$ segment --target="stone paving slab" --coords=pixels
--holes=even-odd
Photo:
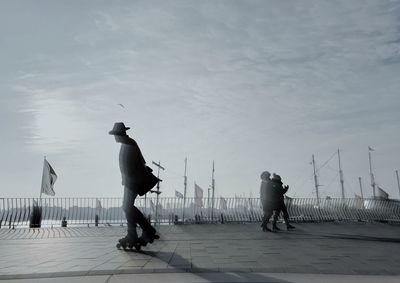
[[[318,274],[272,273],[244,273],[236,272],[220,273],[169,273],[137,274],[100,275],[96,276],[86,276],[47,278],[38,278],[5,280],[5,282],[16,283],[35,283],[39,282],[46,283],[73,283],[84,282],[121,283],[125,282],[156,283],[188,283],[223,282],[255,282],[278,283],[318,283],[322,282],[327,283],[374,283],[378,282],[391,283],[399,283],[400,276],[387,276],[377,275],[373,276],[357,275]]]
[[[112,275],[135,274],[172,273],[176,274],[193,273],[228,273],[232,272],[251,273],[282,273],[354,275],[400,275],[400,226],[378,223],[298,223],[296,231],[281,231],[277,233],[262,233],[258,224],[215,224],[162,226],[158,228],[162,238],[144,249],[142,253],[115,249],[116,240],[123,236],[126,228],[122,227],[31,229],[0,230],[0,279],[56,278],[76,276],[93,276]]]

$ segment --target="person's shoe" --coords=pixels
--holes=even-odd
[[[266,226],[263,226],[262,229],[263,232],[268,232],[266,231],[271,232],[273,231]]]
[[[282,230],[276,226],[273,226],[272,231],[274,232]]]
[[[140,237],[142,241],[149,243],[153,243],[155,239],[159,239],[160,238],[159,235],[156,234],[156,230],[154,229],[150,231],[143,231],[142,236]]]
[[[295,229],[295,226],[294,226],[290,224],[287,225],[287,230],[291,230]]]

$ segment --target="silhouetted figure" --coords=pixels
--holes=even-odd
[[[30,216],[30,223],[29,227],[32,228],[39,228],[41,227],[42,213],[42,207],[40,206],[36,203],[34,203],[32,212]],[[11,227],[11,216],[10,218],[10,229]]]
[[[119,240],[121,246],[125,248],[126,246],[130,247],[135,246],[138,250],[141,245],[145,245],[149,242],[151,243],[158,238],[155,230],[140,211],[134,205],[135,200],[138,195],[143,195],[149,191],[160,180],[152,174],[152,170],[147,166],[140,150],[136,142],[126,134],[126,130],[131,129],[125,126],[123,122],[114,123],[113,129],[108,133],[114,135],[116,142],[120,143],[121,145],[119,157],[119,163],[122,179],[122,184],[124,188],[123,209],[125,213],[128,225],[127,232],[127,236]],[[138,223],[143,232],[140,238],[138,238],[136,227]]]
[[[272,192],[270,175],[271,175],[268,171],[264,171],[260,176],[262,181],[261,180],[260,193],[260,198],[263,210],[263,215],[262,222],[261,226],[263,231],[271,231],[267,226],[269,220],[273,213],[273,192]]]
[[[276,223],[280,213],[281,212],[283,213],[283,217],[287,228],[287,230],[294,229],[296,228],[290,224],[289,221],[289,217],[288,212],[286,206],[284,202],[284,194],[288,191],[289,187],[288,185],[284,186],[279,175],[273,173],[273,176],[271,180],[272,188],[275,194],[273,195],[276,197],[276,201],[274,203],[274,211],[273,226],[272,231],[277,231],[281,230],[276,226]]]
[[[64,216],[61,223],[61,227],[67,227],[67,221],[65,216]]]

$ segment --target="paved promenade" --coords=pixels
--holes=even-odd
[[[33,279],[48,282],[233,282],[400,282],[400,225],[376,223],[298,223],[295,231],[281,231],[277,233],[262,233],[258,224],[219,224],[163,226],[159,227],[161,238],[152,245],[143,248],[143,253],[119,250],[115,248],[116,240],[124,235],[125,227],[20,229],[0,229],[0,280],[10,280],[14,282],[29,282]]]

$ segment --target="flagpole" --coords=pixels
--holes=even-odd
[[[182,216],[182,221],[184,224],[184,214],[186,198],[187,186],[187,177],[186,173],[187,169],[187,156],[185,159],[184,177],[184,195],[183,199]]]
[[[364,200],[363,192],[362,185],[361,177],[357,178],[359,179],[359,185],[361,194],[361,198]]]
[[[341,168],[341,160],[340,155],[340,151],[338,148],[338,156],[339,168],[340,182],[341,186],[341,190],[342,200],[346,199],[345,198],[344,183],[343,176],[343,172]]]
[[[215,184],[214,173],[215,169],[214,165],[214,161],[213,161],[212,178],[212,204],[211,219],[212,223],[214,219],[213,215],[214,213],[214,205],[215,189]]]
[[[156,195],[156,201],[155,218],[155,225],[159,224],[158,223],[158,210],[159,200],[160,188],[160,180],[158,180],[156,188],[157,188]],[[159,179],[160,170],[161,168],[164,172],[165,168],[162,166],[161,165],[161,161],[159,161],[159,163],[152,161],[152,164],[156,165],[158,167],[157,178]]]
[[[373,196],[375,200],[376,197],[375,185],[374,176],[372,170],[371,153],[371,147],[368,147],[369,159],[369,164],[371,180],[371,184],[373,191]]]
[[[398,187],[399,191],[399,195],[400,193],[400,184],[398,170],[394,171],[396,172],[397,182]]]
[[[312,156],[312,161],[314,177],[315,187],[317,202],[318,207],[319,205],[319,193],[318,186],[319,188],[318,181],[316,173],[315,163],[314,154]]]
[[[42,179],[40,193],[40,200],[41,202],[42,195],[43,181],[43,175],[46,158],[46,156],[44,156],[43,166],[42,173]]]

